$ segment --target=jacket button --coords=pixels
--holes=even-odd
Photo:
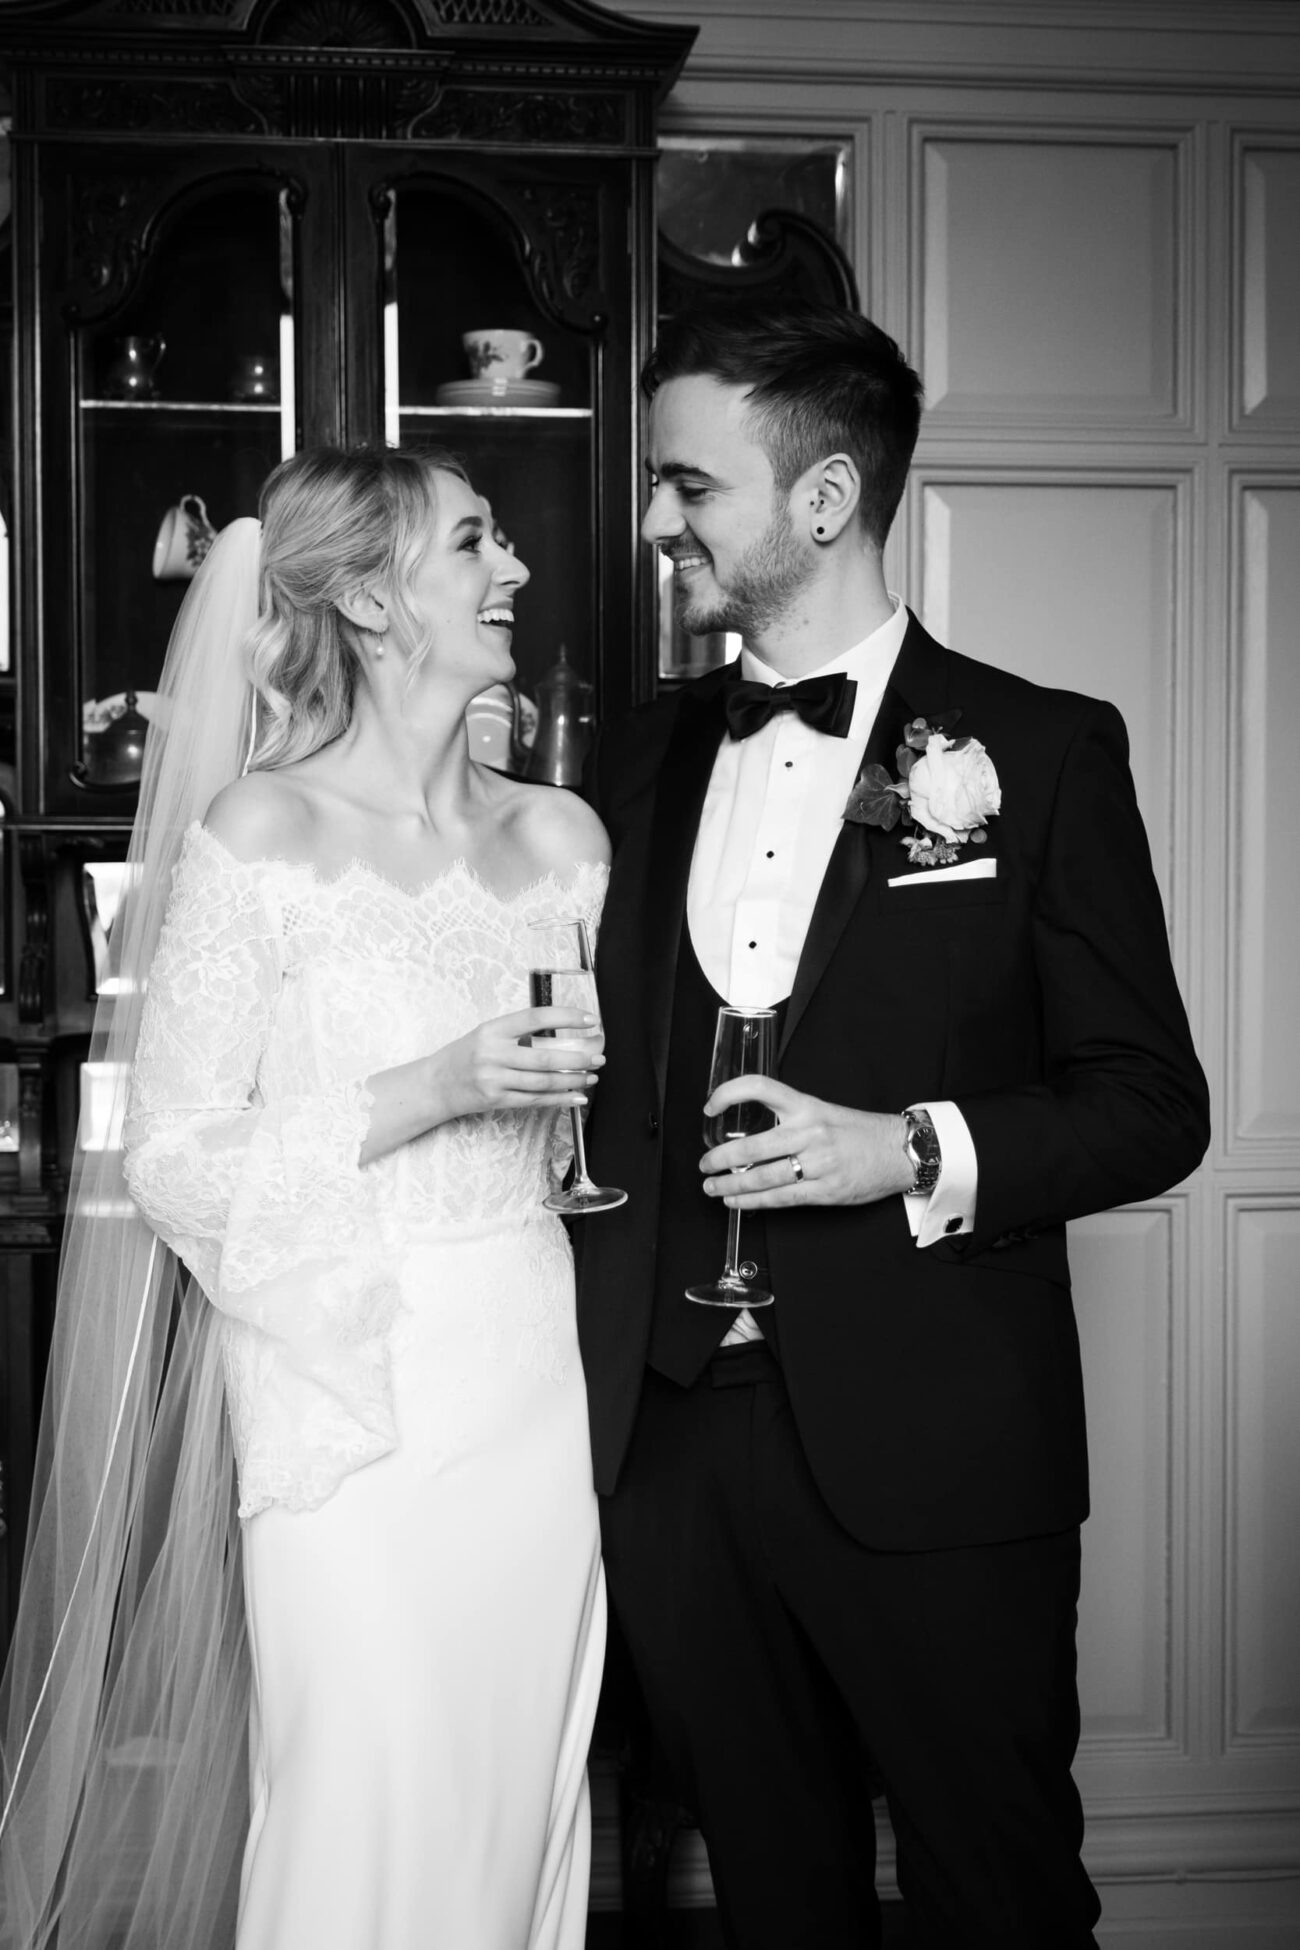
[[[658,1136],[660,1131],[660,1119],[656,1112],[650,1111],[647,1116],[647,1125],[648,1135],[653,1138]]]

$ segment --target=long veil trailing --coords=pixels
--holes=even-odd
[[[232,1448],[224,1408],[216,1316],[188,1275],[135,1211],[123,1179],[119,1134],[147,982],[183,833],[220,788],[242,772],[256,707],[242,649],[259,607],[259,523],[240,519],[222,532],[190,587],[171,639],[146,746],[140,800],[112,948],[113,976],[97,1008],[90,1055],[112,1082],[112,1107],[103,1148],[79,1150],[69,1199],[20,1611],[0,1698],[4,1748],[0,1821],[0,1942],[6,1950],[157,1950],[228,1950],[233,1941],[240,1857],[247,1818],[246,1751],[249,1680]]]

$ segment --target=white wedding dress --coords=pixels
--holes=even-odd
[[[187,833],[146,1003],[126,1124],[127,1176],[135,1200],[220,1311],[228,1403],[238,1464],[253,1691],[250,1824],[240,1900],[237,1950],[582,1950],[586,1925],[590,1828],[585,1767],[603,1660],[605,1611],[568,1238],[541,1201],[567,1160],[567,1114],[501,1112],[451,1121],[364,1169],[355,1163],[368,1116],[364,1078],[450,1042],[484,1020],[527,1007],[528,922],[581,912],[595,929],[607,873],[591,863],[503,900],[460,863],[413,893],[357,863],[331,881],[287,862],[238,863],[204,827]]]

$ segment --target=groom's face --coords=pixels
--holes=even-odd
[[[675,606],[679,623],[689,635],[736,630],[752,641],[785,613],[815,567],[811,550],[798,539],[787,497],[778,494],[769,457],[749,432],[745,389],[700,374],[665,381],[651,403],[649,461],[653,490],[641,533],[672,561]]]

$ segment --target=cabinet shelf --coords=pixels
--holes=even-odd
[[[93,398],[84,398],[79,401],[80,409],[114,413],[164,413],[207,414],[223,416],[244,415],[280,415],[281,401],[234,402],[224,401],[188,401],[164,399],[142,400],[124,400]]]
[[[451,419],[542,420],[592,421],[593,409],[586,407],[531,407],[518,405],[489,406],[414,406],[402,405],[399,410],[401,418]]]

